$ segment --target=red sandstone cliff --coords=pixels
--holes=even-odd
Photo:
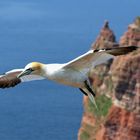
[[[90,103],[87,97],[84,97],[84,112],[81,124],[81,127],[78,134],[78,140],[140,140],[140,49],[137,51],[124,56],[120,56],[116,58],[113,62],[111,61],[107,62],[107,63],[97,67],[91,72],[91,76],[93,80],[93,86],[97,94],[96,101],[100,111],[97,111],[95,107]],[[137,18],[134,23],[129,25],[128,29],[120,39],[120,46],[135,45],[140,46],[140,18]],[[109,27],[108,22],[106,22],[95,42],[92,46],[92,48],[98,48],[111,47],[118,46],[115,40],[114,34]]]

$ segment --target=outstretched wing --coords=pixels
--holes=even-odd
[[[22,69],[16,69],[11,71],[4,73],[6,74],[0,75],[0,88],[6,88],[13,87],[20,83],[21,83],[21,79],[16,77],[24,70]]]
[[[78,70],[83,70],[83,69],[87,70],[92,67],[96,67],[94,66],[104,63],[108,60],[112,58],[114,58],[114,56],[122,55],[127,54],[135,50],[140,47],[133,46],[129,46],[127,47],[118,47],[110,48],[102,49],[90,50],[86,53],[69,62],[64,65],[64,68],[70,68]]]
[[[16,69],[9,71],[2,75],[0,75],[0,88],[8,88],[13,87],[17,85],[22,82],[32,81],[35,80],[39,80],[44,79],[43,77],[35,75],[27,75],[20,78],[18,78],[18,75],[22,72],[23,72],[24,69]]]

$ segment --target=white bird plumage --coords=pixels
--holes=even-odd
[[[97,106],[94,99],[95,94],[89,79],[89,73],[91,69],[98,65],[103,63],[117,55],[128,54],[126,53],[132,52],[132,51],[137,49],[139,47],[134,46],[131,46],[127,47],[111,48],[95,50],[90,50],[86,53],[67,63],[61,64],[44,64],[37,62],[33,62],[26,65],[24,69],[15,69],[7,72],[3,75],[0,76],[0,88],[12,87],[16,85],[21,82],[25,82],[29,81],[47,79],[55,81],[62,84],[79,88],[85,95],[88,95],[90,100],[95,104],[95,105],[97,109]]]

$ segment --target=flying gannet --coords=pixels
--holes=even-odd
[[[89,79],[89,73],[91,69],[98,65],[103,63],[112,58],[114,58],[114,56],[123,55],[133,51],[137,49],[139,47],[133,46],[129,46],[127,47],[116,47],[112,48],[100,49],[90,50],[84,54],[78,57],[67,63],[61,64],[44,64],[37,62],[33,62],[26,65],[25,68],[21,69],[16,69],[9,71],[2,75],[0,75],[0,88],[6,88],[13,87],[22,82],[26,82],[29,81],[47,79],[52,80],[62,84],[79,88],[81,92],[89,97],[89,99],[95,104],[96,108],[97,106],[94,99],[95,95],[93,88]]]

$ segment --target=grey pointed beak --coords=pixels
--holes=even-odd
[[[33,70],[31,69],[26,69],[26,70],[20,73],[17,77],[17,78],[21,78],[22,77],[30,74]]]

